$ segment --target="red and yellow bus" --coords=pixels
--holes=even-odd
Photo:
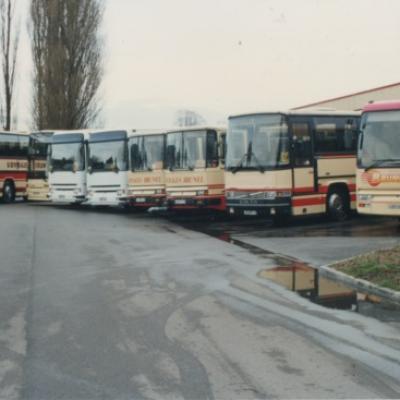
[[[220,211],[225,211],[224,180],[224,147],[226,128],[208,127],[190,127],[167,132],[166,165],[165,177],[166,182],[167,205],[170,210],[187,210],[204,209]]]
[[[368,104],[364,107],[361,120],[361,126],[358,151],[357,176],[357,209],[359,213],[400,217],[400,101],[387,101]]]
[[[232,215],[263,216],[272,216],[277,223],[289,216],[293,216],[328,213],[333,219],[340,220],[347,218],[351,209],[355,207],[355,188],[357,136],[360,116],[359,112],[345,111],[290,111],[286,112],[273,112],[239,115],[230,117],[227,138],[227,149],[225,183],[228,212]]]
[[[28,154],[29,136],[26,134],[20,134],[8,132],[0,132],[0,198],[5,203],[12,203],[17,196],[20,197],[26,198],[27,194],[27,171],[28,163],[27,158]]]
[[[146,209],[152,207],[158,207],[164,204],[166,195],[165,188],[165,148],[166,136],[164,131],[158,130],[142,130],[140,131],[135,131],[129,135],[128,143],[130,155],[130,167],[128,173],[128,201],[130,206]]]

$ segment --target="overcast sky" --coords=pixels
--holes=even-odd
[[[101,91],[103,107],[103,122],[106,127],[157,128],[172,126],[176,111],[185,108],[198,112],[211,124],[224,122],[228,114],[273,109],[283,109],[370,88],[400,81],[400,0],[107,0],[103,27],[105,74]],[[25,33],[22,37],[18,86],[19,127],[25,128],[30,125],[29,108],[30,101],[29,88],[31,83],[29,43]]]

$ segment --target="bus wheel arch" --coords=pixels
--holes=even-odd
[[[16,189],[15,188],[15,184],[13,180],[9,179],[8,179],[4,182],[2,190],[3,194],[3,202],[6,203],[10,203],[14,202],[15,198]]]
[[[343,221],[349,218],[350,214],[350,194],[347,185],[344,183],[336,183],[330,185],[328,189],[326,201],[326,209],[328,216],[332,219],[336,221]]]

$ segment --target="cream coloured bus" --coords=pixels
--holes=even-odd
[[[227,150],[225,179],[227,208],[230,215],[272,216],[276,222],[282,221],[285,217],[303,215],[328,213],[333,219],[340,220],[347,218],[351,209],[355,207],[356,144],[360,113],[343,111],[286,111],[239,115],[230,117],[227,139]]]
[[[194,127],[178,129],[167,133],[166,164],[166,169],[165,173],[167,202],[168,208],[174,210],[207,209],[221,211],[225,211],[224,182],[224,145],[226,132],[226,128],[219,128],[211,127]]]
[[[29,136],[28,163],[28,173],[27,196],[29,201],[44,201],[48,200],[49,190],[48,179],[47,156],[53,133],[53,131],[42,131],[38,132],[32,132]]]
[[[166,138],[165,131],[159,130],[138,130],[130,134],[128,144],[130,155],[130,167],[128,173],[128,201],[131,206],[144,209],[152,207],[158,207],[164,204],[166,195],[165,188],[165,146]]]
[[[357,209],[359,213],[400,217],[400,101],[388,101],[369,104],[364,107],[362,114],[358,153],[357,178]]]

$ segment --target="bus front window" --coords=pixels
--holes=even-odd
[[[145,136],[143,142],[143,155],[144,165],[145,169],[150,170],[158,170],[163,169],[164,153],[164,139],[162,135],[153,135],[149,136]]]
[[[52,171],[80,171],[84,169],[84,147],[82,142],[75,143],[53,143],[51,147],[50,162],[50,166]]]
[[[359,155],[359,162],[361,167],[365,168],[369,168],[381,166],[400,166],[400,111],[384,111],[382,112],[372,112],[365,115],[361,123],[362,132]]]
[[[272,114],[270,115],[248,116],[232,118],[229,123],[229,127],[227,143],[227,153],[226,166],[228,170],[232,170],[244,168],[257,169],[270,169],[289,165],[289,145],[288,128],[283,116],[279,114]]]
[[[206,168],[206,131],[194,131],[183,134],[183,168],[191,169],[198,168]]]
[[[127,170],[127,148],[125,139],[118,141],[89,142],[89,165],[93,172],[100,171],[123,171]]]

